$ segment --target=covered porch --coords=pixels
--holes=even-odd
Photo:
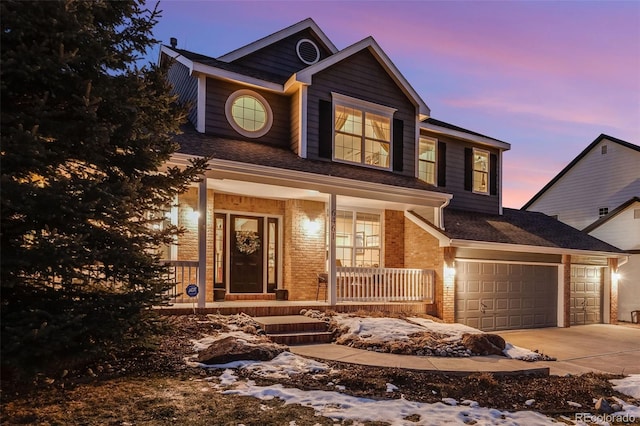
[[[412,211],[437,226],[450,195],[416,189],[258,166],[247,167],[226,163],[212,168],[198,185],[181,196],[170,213],[171,222],[186,229],[176,244],[165,249],[170,278],[175,284],[168,294],[173,309],[191,308],[194,302],[199,309],[218,309],[238,304],[288,303],[299,310],[301,306],[336,306],[342,304],[374,304],[389,305],[405,303],[434,304],[442,262],[438,250],[422,247],[412,233],[405,233],[406,212]],[[188,297],[185,289],[190,283],[198,286],[198,297]]]

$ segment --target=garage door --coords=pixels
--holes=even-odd
[[[573,265],[571,269],[570,319],[570,324],[575,325],[594,324],[602,322],[602,306],[603,276],[601,267],[591,266],[577,266]]]
[[[456,261],[456,321],[485,331],[527,328],[551,327],[557,325],[557,267],[551,266],[470,262]]]

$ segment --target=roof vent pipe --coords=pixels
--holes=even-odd
[[[170,44],[172,48],[176,48],[177,46],[177,38],[173,37],[171,37],[170,40]]]

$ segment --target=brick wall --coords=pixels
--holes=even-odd
[[[289,291],[289,300],[314,300],[316,296],[317,284],[317,273],[322,272],[326,269],[325,203],[321,202],[300,200],[285,200],[284,224],[283,287]],[[321,225],[316,233],[310,233],[305,227],[305,221],[314,220]]]
[[[444,250],[439,247],[439,243],[437,239],[409,220],[405,218],[404,223],[404,248],[405,252],[404,261],[404,267],[411,268],[431,269],[435,271],[435,308],[437,315],[441,318],[445,318],[444,306],[445,306],[443,277],[444,257]],[[451,313],[446,314],[447,321],[454,314],[447,297],[446,303],[447,309],[451,309]]]
[[[614,278],[613,275],[610,280],[610,315],[609,322],[612,324],[618,324],[618,278]],[[609,268],[603,270],[608,274],[617,273],[618,269],[618,258],[608,258],[608,264]]]
[[[571,255],[562,255],[563,273],[563,282],[557,284],[563,287],[564,301],[562,309],[563,309],[564,327],[569,329],[571,322],[570,308],[571,300]]]
[[[405,261],[404,258],[405,243],[404,220],[404,211],[385,210],[384,215],[384,267],[391,268],[404,268]]]

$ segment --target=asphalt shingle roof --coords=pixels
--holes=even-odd
[[[339,177],[353,180],[435,192],[446,193],[443,189],[428,184],[414,177],[401,175],[387,171],[328,161],[305,159],[300,157],[288,149],[255,142],[222,138],[196,132],[191,126],[184,126],[182,135],[178,135],[173,139],[181,146],[177,152],[197,156],[211,156],[216,159],[266,166],[288,170],[304,172],[320,175]]]
[[[445,228],[445,234],[453,239],[523,245],[529,245],[545,247],[618,253],[623,253],[623,251],[615,247],[544,214],[507,208],[503,209],[503,215],[497,215],[458,210],[446,208],[444,212]]]
[[[244,66],[233,63],[221,61],[217,59],[207,56],[181,49],[166,46],[177,53],[192,61],[223,70],[233,72],[247,76],[252,77],[269,82],[280,84],[284,84],[290,76],[284,76],[255,69],[251,67]]]

